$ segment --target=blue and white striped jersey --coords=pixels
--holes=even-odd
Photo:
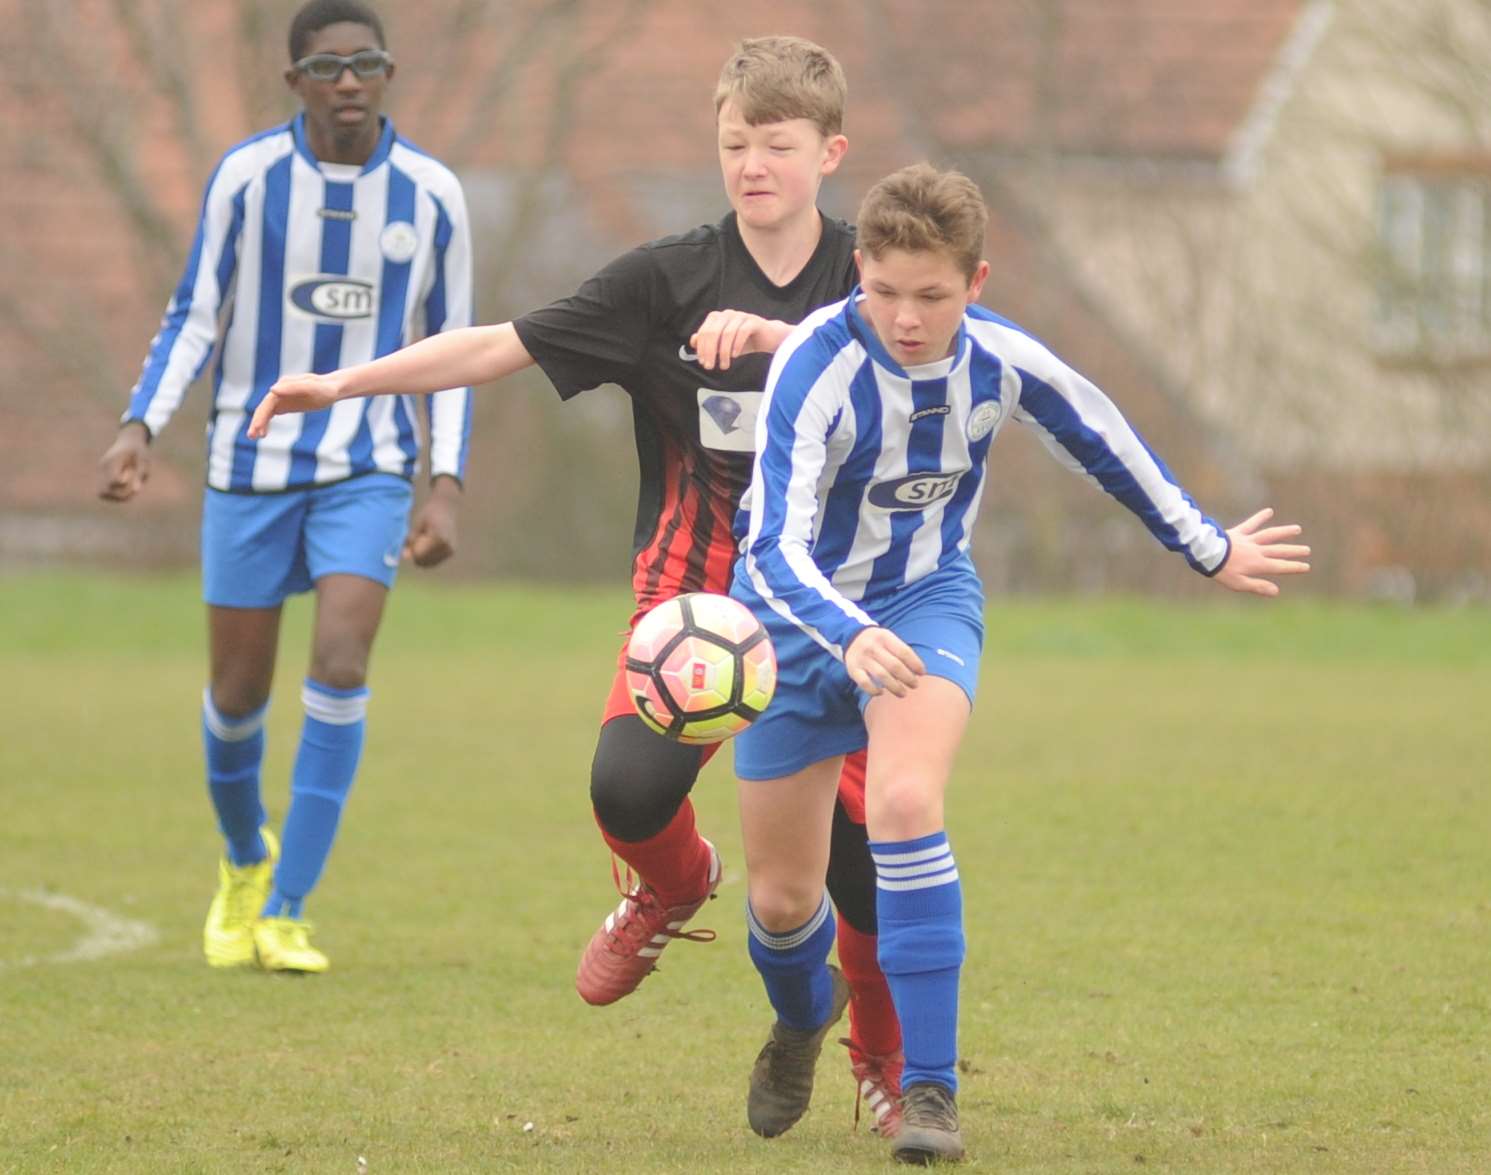
[[[155,338],[123,419],[142,421],[153,435],[160,432],[216,350],[213,402],[207,433],[207,485],[228,492],[269,492],[325,484],[376,470],[412,478],[418,465],[422,428],[414,396],[354,398],[317,413],[276,416],[262,441],[249,441],[245,432],[255,406],[280,374],[322,372],[386,355],[427,334],[471,324],[471,241],[463,192],[453,172],[397,135],[388,119],[375,152],[363,167],[322,164],[310,153],[301,114],[290,123],[264,132],[227,151],[208,183],[200,220],[184,273]],[[470,391],[459,387],[428,397],[431,473],[463,476],[470,429]]]
[[[1158,540],[1208,576],[1219,570],[1230,548],[1224,529],[1201,512],[1103,393],[1020,327],[975,304],[965,312],[952,356],[906,370],[891,358],[857,308],[859,292],[812,315],[786,340],[773,361],[757,426],[757,453],[751,485],[738,521],[747,577],[763,599],[838,657],[870,618],[866,607],[967,554],[993,440],[1011,416],[1035,428],[1054,455],[1136,513]]]

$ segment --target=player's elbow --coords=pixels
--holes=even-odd
[[[481,332],[481,376],[471,382],[482,382],[499,379],[529,366],[534,363],[511,321],[492,326],[472,328]]]

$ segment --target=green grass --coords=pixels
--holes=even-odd
[[[197,953],[217,847],[200,777],[195,711],[204,671],[202,612],[191,580],[34,575],[0,582],[0,1172],[357,1172],[488,1171],[633,1172],[889,1170],[881,1143],[851,1128],[853,1095],[841,1057],[824,1058],[814,1110],[788,1137],[764,1144],[744,1126],[745,1076],[770,1016],[744,952],[739,842],[726,752],[695,791],[701,820],[734,866],[705,923],[721,931],[716,945],[677,944],[637,996],[604,1011],[584,1007],[570,985],[579,949],[615,898],[585,797],[593,728],[629,601],[618,593],[432,586],[409,575],[396,594],[373,667],[374,698],[365,765],[336,852],[310,908],[334,970],[309,981],[208,971]],[[981,696],[949,798],[950,824],[964,882],[969,949],[962,990],[962,1108],[972,1170],[1036,1172],[1483,1172],[1491,1168],[1491,837],[1491,616],[1289,604],[1203,608],[1131,602],[994,602]],[[89,962],[17,964],[65,952],[83,927],[18,895],[49,890],[155,926],[155,944]],[[297,602],[285,627],[265,795],[278,819],[296,731],[309,609]]]

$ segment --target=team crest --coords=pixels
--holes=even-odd
[[[978,404],[971,413],[967,425],[967,435],[971,441],[980,441],[991,433],[999,421],[1001,413],[1001,403],[997,400],[987,400]]]
[[[396,264],[406,263],[412,259],[418,247],[418,237],[414,226],[406,221],[396,221],[388,223],[380,234],[379,243],[382,254],[387,260]]]

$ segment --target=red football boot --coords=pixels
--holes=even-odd
[[[706,892],[695,901],[663,908],[652,889],[638,879],[633,888],[630,868],[624,883],[613,864],[613,875],[624,898],[594,934],[582,956],[576,976],[576,987],[582,999],[593,1005],[607,1005],[632,993],[656,966],[658,957],[672,939],[706,942],[716,939],[714,930],[683,931],[683,927],[716,893],[722,874],[720,856],[708,840],[710,858]]]
[[[840,1043],[848,1048],[852,1070],[857,1084],[855,1123],[859,1122],[861,1101],[868,1106],[873,1116],[871,1130],[888,1139],[895,1138],[900,1132],[902,1124],[901,1087],[900,1081],[904,1065],[904,1054],[899,1051],[886,1056],[875,1056],[862,1051],[850,1038],[841,1038]]]

